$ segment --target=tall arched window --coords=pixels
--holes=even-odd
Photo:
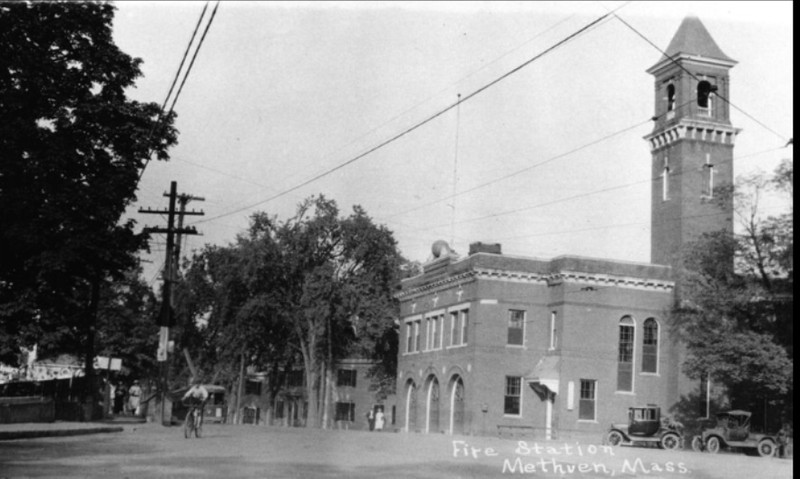
[[[707,110],[707,114],[711,114],[712,110],[712,94],[715,89],[710,82],[703,80],[698,83],[697,90],[697,104],[699,108]]]
[[[633,320],[630,316],[625,316],[620,320],[619,327],[618,369],[617,391],[633,392],[633,372],[634,350],[635,324]]]
[[[649,318],[644,322],[643,329],[642,371],[645,373],[658,373],[658,349],[659,329],[658,322],[653,318]]]
[[[667,87],[667,101],[668,111],[674,111],[676,106],[676,90],[674,84],[669,84]]]

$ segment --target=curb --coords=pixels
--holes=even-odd
[[[114,426],[116,427],[101,427],[81,429],[67,429],[45,430],[31,430],[9,431],[0,431],[0,440],[10,440],[49,437],[60,437],[82,435],[105,433],[124,432],[124,427]]]

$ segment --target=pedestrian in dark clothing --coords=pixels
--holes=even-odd
[[[125,401],[125,389],[122,383],[119,383],[115,389],[115,392],[113,404],[113,411],[116,416],[123,413]]]
[[[369,429],[371,431],[373,431],[375,426],[375,418],[374,413],[372,409],[371,409],[366,413],[367,421],[368,419]]]

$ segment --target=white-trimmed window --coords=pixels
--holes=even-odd
[[[515,346],[522,346],[524,343],[525,310],[513,310],[509,310],[507,344]]]
[[[421,320],[415,320],[414,323],[414,351],[420,351],[421,343]]]
[[[461,311],[461,344],[465,346],[468,342],[468,336],[469,314],[469,309],[465,309]]]
[[[461,344],[461,340],[460,335],[461,335],[460,322],[460,311],[452,311],[449,313],[450,319],[450,346],[458,346]]]
[[[469,313],[469,309],[467,304],[454,306],[448,309],[449,317],[449,340],[448,347],[457,347],[466,345],[467,341],[467,333]]]
[[[413,322],[406,322],[406,353],[410,353],[414,351],[413,347],[414,345]]]
[[[663,168],[661,177],[662,179],[662,201],[668,201],[670,197],[669,186],[669,173],[670,175],[669,158],[665,154],[663,161]]]
[[[406,331],[406,347],[405,354],[420,352],[420,335],[421,315],[418,315],[405,319]]]
[[[596,380],[588,379],[580,379],[580,386],[579,409],[579,420],[596,420]]]
[[[647,373],[658,373],[658,360],[659,352],[658,348],[659,336],[659,326],[657,321],[653,318],[647,318],[643,324],[643,338],[642,361],[642,372]]]
[[[554,350],[557,346],[557,335],[556,326],[557,312],[552,310],[550,318],[550,338],[549,349]]]
[[[707,153],[705,163],[703,166],[703,196],[709,198],[713,198],[714,188],[714,176],[715,174],[714,165],[711,161],[710,154]]]
[[[504,399],[504,415],[510,415],[517,416],[521,415],[521,377],[513,376],[506,376],[505,392]]]
[[[629,316],[624,316],[619,323],[618,365],[617,384],[617,391],[624,392],[633,392],[633,385],[635,325],[633,319]]]

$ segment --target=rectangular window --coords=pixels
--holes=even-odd
[[[432,327],[432,319],[431,317],[427,317],[425,321],[426,321],[426,337],[425,350],[428,350],[432,349],[432,335],[431,331]]]
[[[557,312],[552,310],[550,320],[550,342],[549,349],[553,350],[557,347],[556,330],[556,326]]]
[[[579,413],[579,419],[584,420],[595,420],[596,418],[595,414],[596,404],[596,381],[594,380],[580,379],[580,386]]]
[[[658,326],[656,322],[653,318],[649,318],[644,322],[643,335],[642,368],[642,372],[647,373],[658,373]]]
[[[414,322],[414,338],[415,336],[414,345],[414,351],[418,351],[420,350],[421,340],[420,336],[421,322],[422,321],[418,320]]]
[[[618,374],[617,387],[617,391],[628,392],[632,392],[633,388],[633,362],[634,340],[634,325],[621,324],[619,328]]]
[[[410,353],[414,351],[413,346],[413,322],[406,322],[406,352]]]
[[[431,349],[441,349],[441,321],[442,316],[436,316],[432,318],[432,340]]]
[[[451,312],[450,315],[451,328],[450,343],[451,346],[456,346],[461,344],[460,337],[461,332],[460,323],[460,316],[459,312]]]
[[[287,387],[300,387],[304,386],[304,372],[301,370],[295,370],[287,372]]]
[[[463,310],[461,316],[461,325],[462,329],[461,340],[461,344],[467,344],[468,340],[468,332],[469,314],[469,310]]]
[[[262,389],[262,382],[260,381],[247,380],[245,383],[245,395],[255,395],[260,396]]]
[[[277,401],[275,406],[274,413],[274,418],[277,419],[283,419],[284,417],[284,405],[283,401]]]
[[[352,387],[356,387],[357,371],[352,369],[339,369],[337,372],[337,387],[345,387],[347,386]]]
[[[521,415],[521,377],[511,377],[507,376],[506,379],[505,395],[504,400],[504,414],[509,415]]]
[[[335,421],[342,421],[353,422],[355,419],[355,404],[351,402],[335,402]]]
[[[523,345],[524,337],[525,311],[519,310],[509,310],[508,332],[507,345]]]
[[[703,166],[703,196],[710,198],[714,197],[713,196],[714,184],[714,166],[711,162],[710,158],[710,154],[706,154],[706,160]]]

